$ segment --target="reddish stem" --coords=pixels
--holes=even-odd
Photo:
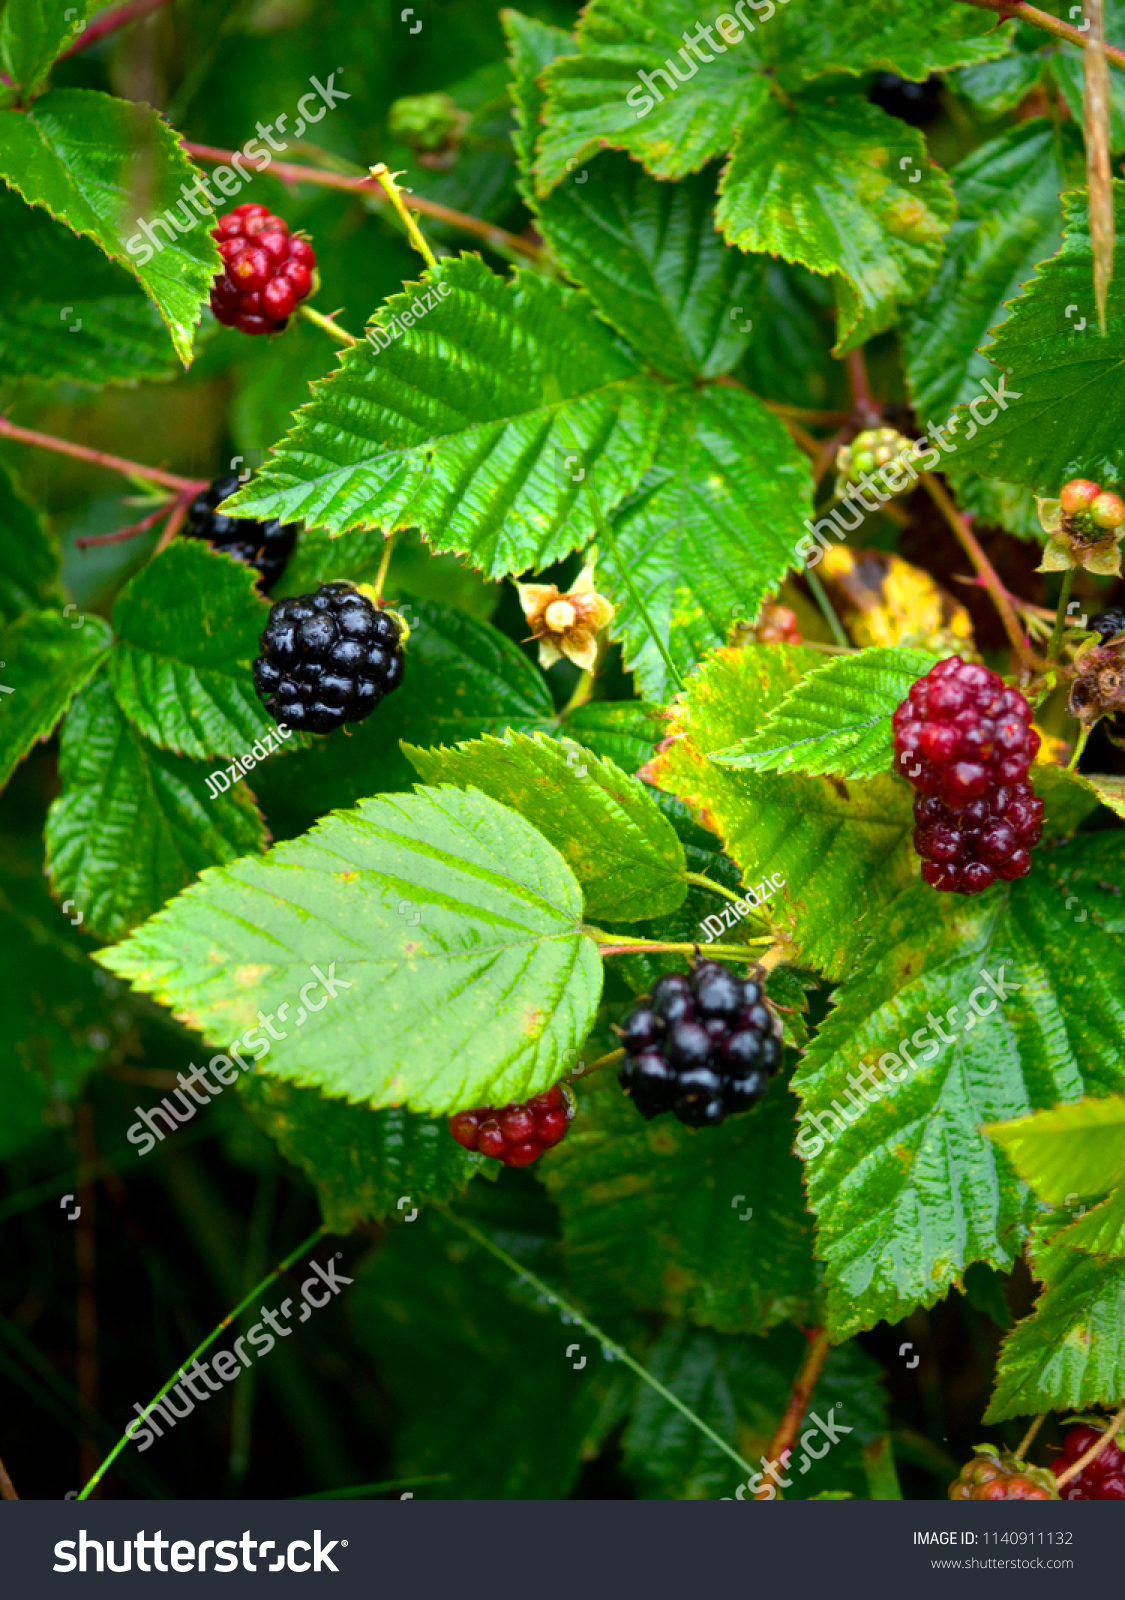
[[[541,260],[542,252],[539,248],[491,223],[405,190],[400,190],[404,202],[411,209],[473,234],[492,246],[514,251],[534,261]],[[308,182],[345,191],[371,194],[385,200],[383,188],[372,178],[346,175],[297,164],[274,161],[269,169],[273,176],[289,183]],[[192,158],[228,165],[236,152],[181,140],[181,146]]]
[[[19,1497],[2,1461],[0,1461],[0,1500],[17,1501]]]
[[[80,538],[75,541],[78,548],[113,544],[127,541],[148,531],[166,516],[174,502],[166,501],[160,507],[138,522],[125,528],[105,534]]]
[[[789,1454],[815,1387],[818,1381],[830,1346],[827,1332],[821,1328],[809,1332],[809,1349],[795,1380],[788,1404],[769,1448],[768,1461],[783,1467],[785,1457]],[[755,1499],[769,1499],[772,1495],[765,1489],[759,1489]]]
[[[861,346],[849,352],[846,358],[848,374],[852,393],[854,413],[860,420],[863,427],[874,427],[879,425],[882,413],[880,407],[872,400],[866,368],[864,352]]]
[[[171,0],[128,0],[128,2],[98,17],[84,29],[58,59],[63,59],[80,52],[107,35],[118,30],[137,18],[164,7]]]
[[[6,417],[0,417],[0,437],[5,437],[93,463],[124,475],[148,480],[178,491],[194,493],[206,486],[206,480],[193,480],[47,434],[23,428],[10,422]]]
[[[920,480],[969,558],[994,604],[1013,648],[1021,665],[1027,665],[1029,654],[1028,641],[1010,602],[1005,588],[971,528],[971,518],[958,510],[941,481],[928,472],[922,472]]]
[[[1013,19],[1021,20],[1082,48],[1086,42],[1086,33],[1022,0],[964,0],[968,4],[997,13],[1001,21]],[[1125,51],[1106,44],[1105,49],[1106,57],[1116,66],[1125,68]]]

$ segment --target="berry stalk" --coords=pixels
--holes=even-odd
[[[1082,48],[1086,45],[1086,34],[1081,30],[1022,0],[964,0],[967,4],[997,13],[1002,21],[1017,19]],[[1105,44],[1106,59],[1119,68],[1125,68],[1125,50]]]
[[[692,956],[700,949],[697,943],[674,943],[644,940],[637,940],[626,943],[614,943],[616,936],[584,924],[583,931],[595,941],[602,956],[638,953],[665,953]],[[724,956],[733,959],[749,959],[749,946],[774,943],[769,935],[747,940],[743,945],[707,945],[708,955]]]
[[[167,1381],[144,1409],[141,1420],[145,1419],[179,1380],[185,1368],[190,1367],[250,1304],[284,1272],[313,1247],[320,1238],[329,1232],[327,1224],[322,1224],[262,1279],[210,1332]],[[128,1434],[123,1433],[115,1446],[102,1462],[77,1496],[79,1501],[86,1500],[113,1462],[130,1441]]]
[[[305,320],[316,326],[340,343],[349,346],[355,346],[359,340],[345,330],[331,318],[317,311],[305,303],[297,307],[297,314]]]
[[[1055,619],[1047,650],[1047,660],[1049,664],[1056,661],[1061,649],[1062,639],[1067,617],[1067,606],[1078,569],[1072,566],[1065,572],[1058,600]]]
[[[537,1292],[556,1304],[592,1337],[652,1388],[748,1475],[753,1474],[749,1464],[703,1420],[657,1379],[623,1347],[614,1341],[586,1316],[564,1300],[540,1278],[516,1260],[480,1230],[444,1206],[439,1205],[435,1208],[458,1228]]]
[[[15,1501],[20,1499],[2,1460],[0,1460],[0,1500]]]

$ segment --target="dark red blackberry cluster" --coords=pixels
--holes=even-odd
[[[307,240],[291,235],[287,223],[262,205],[246,203],[221,217],[213,231],[226,271],[215,279],[210,297],[211,311],[220,322],[252,335],[282,332],[291,313],[312,288],[316,254]]]
[[[530,1165],[540,1157],[544,1150],[560,1142],[574,1113],[573,1101],[557,1085],[524,1104],[511,1104],[498,1108],[488,1107],[456,1114],[449,1120],[449,1129],[455,1140],[465,1148],[499,1160],[508,1166],[521,1167]]]
[[[670,1110],[684,1124],[695,1127],[716,1126],[729,1114],[748,1110],[762,1098],[782,1058],[780,1028],[757,979],[740,979],[717,961],[699,960],[689,974],[667,974],[656,981],[649,996],[627,1015],[619,1031],[627,1055],[619,1073],[619,1082],[647,1120]]]
[[[379,609],[351,583],[336,581],[321,585],[317,592],[279,601],[272,608],[260,641],[261,655],[252,666],[256,689],[274,720],[293,730],[324,734],[367,717],[384,696],[399,686],[403,676],[403,625],[393,613]]]
[[[975,895],[999,879],[1010,881],[1025,875],[1031,867],[1030,849],[1041,837],[1043,803],[1035,797],[1027,774],[1041,739],[1031,726],[1032,710],[1025,697],[988,669],[955,656],[939,662],[914,685],[893,716],[896,765],[916,789],[914,847],[923,859],[922,878],[935,889]]]
[[[230,473],[215,480],[191,502],[183,530],[185,536],[206,540],[215,548],[252,567],[259,575],[258,588],[264,594],[279,579],[292,552],[300,526],[297,522],[281,525],[275,518],[267,522],[240,519],[217,512],[216,507],[240,488],[239,475]]]
[[[1061,1487],[1059,1492],[1061,1500],[1125,1500],[1125,1451],[1113,1440],[1074,1478]],[[1078,1425],[1069,1430],[1063,1444],[1063,1452],[1051,1465],[1056,1478],[1071,1466],[1100,1438],[1103,1431],[1090,1425]]]

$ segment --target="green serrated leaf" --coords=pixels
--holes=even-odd
[[[93,386],[170,379],[178,369],[160,315],[121,268],[106,259],[93,243],[63,228],[41,209],[27,205],[13,190],[0,189],[0,226],[7,252],[6,271],[0,284],[0,376],[13,379],[62,380]]]
[[[60,598],[58,552],[46,526],[45,519],[21,492],[9,469],[0,461],[0,618],[13,622],[26,612],[46,607]]]
[[[898,647],[874,647],[854,656],[836,657],[801,681],[772,713],[762,732],[729,749],[711,752],[709,760],[728,770],[797,771],[815,774],[834,773],[845,778],[868,777],[893,770],[894,742],[890,719],[914,682],[928,672],[938,658],[926,652]]]
[[[355,810],[326,817],[306,836],[209,872],[125,942],[99,954],[103,964],[161,1000],[210,1041],[224,1041],[282,1003],[293,1005],[313,966],[338,968],[337,984],[348,989],[270,1051],[268,1071],[276,1077],[375,1108],[396,1104],[435,1113],[526,1099],[556,1083],[592,1025],[601,989],[601,963],[594,942],[581,934],[581,891],[564,859],[528,822],[480,793],[444,788],[365,800]]]
[[[118,595],[113,614],[116,642],[110,661],[110,674],[121,709],[154,744],[194,758],[240,755],[275,726],[254,690],[251,670],[268,612],[255,587],[255,572],[198,540],[182,539],[173,543],[145,567]]]
[[[1125,816],[1125,785],[1122,780],[1102,775],[1089,775],[1045,763],[1036,763],[1031,768],[1030,777],[1037,795],[1045,803],[1044,832],[1048,837],[1069,836],[1103,803]]]
[[[717,222],[725,237],[745,251],[770,252],[832,277],[837,299],[837,356],[861,344],[893,324],[900,307],[918,298],[934,279],[942,258],[944,236],[954,216],[955,202],[948,176],[929,160],[922,134],[880,110],[858,93],[841,94],[836,87],[807,89],[785,106],[771,99],[740,133],[721,181]]]
[[[544,1168],[545,1183],[562,1212],[564,1248],[569,1270],[586,1297],[609,1312],[642,1311],[685,1317],[724,1332],[761,1333],[781,1320],[814,1317],[816,1283],[810,1223],[802,1200],[799,1163],[792,1153],[793,1105],[783,1082],[776,1082],[760,1107],[702,1135],[666,1117],[646,1124],[607,1070],[573,1085],[579,1111],[571,1130]]]
[[[193,332],[222,263],[207,222],[180,193],[202,177],[179,145],[178,135],[151,109],[87,89],[56,89],[44,94],[25,112],[0,113],[0,176],[30,204],[40,206],[131,271],[154,302],[168,328],[177,354],[186,366],[191,360]],[[140,230],[141,221],[149,223],[164,246],[155,250]],[[166,210],[180,217],[182,232],[163,219]]]
[[[1084,190],[1064,195],[1065,221],[1062,244],[1056,255],[1041,264],[984,351],[989,361],[1006,375],[996,387],[1004,394],[1004,408],[991,407],[992,419],[971,440],[961,435],[957,464],[983,475],[1029,486],[1040,493],[1054,493],[1072,475],[1113,483],[1125,478],[1125,380],[1121,355],[1125,347],[1125,182],[1113,180],[1117,249],[1115,274],[1108,290],[1105,338],[1100,337],[1092,290],[1093,260]],[[972,421],[964,407],[953,413],[959,423]]]
[[[366,521],[388,530],[417,525],[435,549],[461,553],[491,577],[543,566],[587,542],[594,529],[582,481],[563,464],[579,455],[587,473],[595,472],[603,510],[608,511],[638,484],[656,449],[665,409],[664,391],[599,321],[587,296],[524,270],[507,282],[489,271],[477,256],[443,260],[402,296],[391,296],[373,325],[381,330],[412,307],[417,321],[379,351],[369,340],[345,352],[335,373],[313,388],[313,400],[297,414],[297,424],[252,482],[225,506],[245,516],[276,516],[341,533]]]
[[[673,185],[651,179],[622,154],[606,154],[537,202],[529,182],[524,194],[536,215],[538,228],[564,272],[587,290],[601,314],[659,371],[674,379],[710,378],[730,370],[746,351],[753,331],[746,307],[758,291],[759,265],[726,248],[714,229],[715,173],[705,173]],[[521,165],[530,172],[544,98],[535,78],[553,58],[574,48],[571,36],[510,11],[503,16],[510,46]]]
[[[782,11],[773,0],[752,0],[753,18],[744,9],[702,25],[690,0],[594,0],[584,9],[577,32],[577,54],[560,59],[547,69],[548,113],[536,170],[542,194],[605,144],[628,150],[658,177],[681,177],[725,152],[739,126],[749,132],[770,95],[766,71],[787,91],[823,74],[860,74],[881,69],[922,80],[936,70],[987,60],[1005,51],[1012,33],[970,7],[945,0],[901,0],[891,9],[873,0],[818,0],[817,6]],[[697,51],[684,42],[693,30]],[[715,31],[720,20],[728,26],[721,35]]]
[[[1104,1261],[1125,1257],[1125,1183],[1114,1190],[1104,1202],[1094,1208],[1056,1236],[1056,1244],[1083,1251]]]
[[[6,784],[15,768],[38,739],[48,737],[76,693],[98,669],[113,639],[106,623],[96,616],[84,617],[77,629],[58,612],[29,611],[0,631],[0,657],[3,680],[0,684],[0,787]]]
[[[1034,119],[1021,123],[981,146],[951,171],[959,214],[949,233],[946,255],[930,291],[905,315],[903,354],[916,415],[943,420],[956,403],[969,401],[980,393],[980,379],[994,375],[988,358],[978,350],[994,327],[1005,319],[1009,303],[1032,277],[1035,267],[1059,248],[1062,224],[1061,191],[1083,180],[1084,156],[1081,134],[1070,122],[1056,130],[1048,120]]]
[[[445,1125],[394,1107],[376,1111],[358,1109],[305,1088],[253,1073],[238,1080],[240,1096],[254,1118],[292,1164],[301,1169],[315,1186],[326,1225],[335,1233],[348,1234],[363,1221],[390,1219],[414,1223],[417,1210],[430,1203],[445,1203],[462,1193],[474,1175],[498,1176],[498,1163],[464,1149],[451,1138]]]
[[[905,893],[871,927],[871,944],[795,1074],[805,1124],[796,1147],[806,1159],[808,1198],[819,1220],[819,1251],[825,1261],[829,1326],[841,1336],[938,1300],[975,1260],[1009,1271],[1020,1250],[1031,1212],[1028,1193],[983,1133],[983,1123],[1009,1122],[1037,1108],[1125,1085],[1118,977],[1125,941],[1125,910],[1101,882],[1121,874],[1124,847],[1118,835],[1090,835],[1037,857],[1030,877],[970,899],[937,895],[921,882]],[[1089,922],[1075,928],[1064,903],[1076,889],[1095,913]]]
[[[761,1471],[769,1462],[768,1450],[808,1344],[795,1327],[777,1328],[763,1339],[736,1339],[670,1322],[645,1357],[649,1370],[756,1468],[756,1478],[768,1484]],[[788,1463],[780,1473],[785,1485],[777,1491],[783,1499],[810,1499],[832,1491],[866,1495],[862,1448],[886,1431],[886,1414],[878,1367],[855,1343],[830,1351]],[[739,1485],[736,1465],[650,1387],[638,1384],[630,1424],[624,1439],[626,1462],[645,1497],[753,1499],[744,1481]],[[825,1422],[839,1433],[834,1445],[829,1444]]]
[[[80,0],[67,4],[62,0],[9,0],[0,18],[0,63],[26,102],[45,80],[54,61],[84,28],[87,18],[102,7],[102,0]]]
[[[1037,1195],[1054,1204],[1069,1203],[1070,1199],[1101,1195],[1125,1181],[1125,1095],[1106,1098],[1093,1098],[1040,1111],[1037,1115],[988,1127],[985,1131],[1001,1147]]]
[[[630,921],[668,915],[683,902],[686,892],[684,850],[676,834],[644,784],[570,740],[513,734],[502,740],[490,737],[448,749],[422,750],[406,743],[405,752],[425,782],[477,789],[519,813],[551,841],[581,883],[588,917]]]
[[[747,644],[743,649],[715,652],[695,676],[670,719],[668,748],[646,768],[646,776],[699,812],[740,867],[744,884],[755,884],[766,874],[783,878],[784,887],[770,910],[774,926],[793,935],[801,963],[821,968],[832,981],[845,975],[869,934],[866,918],[883,910],[913,878],[917,860],[907,847],[913,824],[911,793],[905,782],[891,775],[855,782],[820,776],[726,771],[708,760],[712,751],[730,748],[759,730],[771,711],[824,658],[806,647]]]
[[[984,1419],[987,1423],[1049,1411],[1083,1411],[1094,1405],[1120,1406],[1125,1396],[1125,1260],[1108,1265],[1076,1251],[1053,1252],[1044,1288],[1032,1315],[1017,1325],[1001,1345],[994,1395]]]
[[[203,767],[154,747],[127,722],[106,679],[101,677],[75,698],[64,727],[60,752],[62,792],[49,809],[46,831],[47,867],[57,899],[70,898],[83,914],[83,928],[103,939],[118,939],[157,910],[206,868],[265,847],[265,830],[252,797],[243,784],[212,798]]]
[[[613,549],[603,549],[598,584],[618,608],[610,632],[624,643],[627,667],[635,672],[644,697],[663,702],[674,690],[665,663],[623,577],[624,569],[641,595],[649,617],[683,677],[692,671],[707,651],[728,641],[736,619],[754,617],[795,561],[794,549],[812,507],[812,482],[807,458],[798,451],[777,418],[755,397],[729,388],[677,392],[663,426],[660,450],[642,485],[613,520]]]

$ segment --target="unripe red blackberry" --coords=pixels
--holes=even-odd
[[[1101,491],[1099,485],[1091,480],[1077,478],[1069,481],[1060,491],[1059,500],[1062,510],[1070,516],[1088,510]]]
[[[1114,530],[1125,524],[1125,503],[1115,492],[1103,491],[1094,498],[1089,507],[1089,516],[1096,527],[1106,530]]]
[[[949,1488],[948,1495],[951,1500],[995,1501],[1000,1500],[1050,1500],[1060,1498],[1054,1476],[1048,1469],[1031,1467],[1006,1452],[1002,1453],[990,1445],[976,1447],[975,1453]]]
[[[215,548],[250,566],[259,574],[258,588],[264,595],[279,579],[292,552],[300,526],[297,522],[281,525],[276,518],[265,522],[235,518],[217,510],[218,505],[237,491],[241,480],[237,474],[229,473],[215,480],[197,495],[190,505],[182,535],[206,540]]]
[[[1060,1488],[1059,1495],[1062,1500],[1125,1500],[1125,1453],[1115,1440],[1110,1440],[1080,1473]],[[1104,1433],[1105,1429],[1080,1423],[1069,1430],[1063,1443],[1063,1452],[1051,1465],[1056,1478],[1071,1467]]]
[[[226,268],[215,280],[211,292],[211,310],[219,321],[252,335],[282,332],[291,313],[312,289],[315,255],[308,241],[290,234],[288,224],[261,205],[246,203],[220,218],[212,231]]]
[[[690,974],[665,974],[653,986],[652,992],[629,1013],[618,1031],[627,1054],[619,1072],[619,1082],[647,1120],[668,1110],[689,1127],[717,1126],[727,1115],[750,1109],[764,1094],[782,1059],[780,1028],[757,979],[740,979],[719,961],[697,961]]]
[[[456,1114],[449,1121],[449,1130],[455,1140],[465,1148],[499,1160],[509,1166],[521,1167],[531,1165],[547,1149],[561,1141],[574,1114],[574,1101],[557,1085],[526,1103],[506,1105],[498,1108],[486,1107]]]
[[[1030,848],[1040,839],[1043,808],[1026,777],[1041,740],[1031,726],[1032,710],[1025,698],[984,666],[953,657],[940,661],[913,686],[892,717],[897,767],[916,789],[914,847],[923,860],[922,877],[937,890],[977,894],[999,879],[1014,880],[1030,871]]]
[[[350,583],[334,580],[312,593],[276,602],[260,639],[261,656],[254,662],[253,673],[256,689],[273,719],[293,730],[322,734],[366,718],[386,694],[398,687],[403,677],[404,624],[394,613],[376,607],[368,596]]]

